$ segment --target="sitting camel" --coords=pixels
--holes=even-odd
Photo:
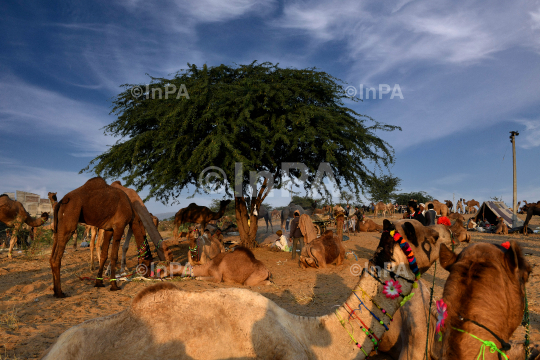
[[[103,269],[108,256],[110,240],[113,236],[113,245],[111,253],[111,291],[120,290],[116,281],[116,265],[121,237],[127,224],[132,228],[138,248],[145,252],[145,257],[139,256],[139,262],[147,266],[147,275],[149,275],[152,256],[147,245],[145,248],[145,231],[142,221],[132,207],[131,202],[126,193],[119,189],[108,185],[102,178],[97,177],[89,180],[83,185],[65,195],[54,208],[54,241],[50,261],[53,277],[55,297],[61,298],[66,296],[61,289],[60,271],[62,258],[67,242],[77,227],[79,221],[104,230],[104,236],[101,251],[100,265],[96,279],[95,287],[103,287]]]
[[[508,235],[508,228],[504,221],[505,220],[501,217],[499,217],[498,220],[497,227],[495,231],[495,234]]]
[[[456,212],[454,213],[449,213],[447,217],[451,220],[455,220],[459,219],[463,222],[465,222],[465,220],[464,216]]]
[[[318,238],[307,244],[302,248],[299,260],[302,268],[312,267],[317,268],[326,268],[327,265],[335,263],[337,265],[341,265],[345,257],[345,249],[343,246],[339,237],[334,235],[332,230],[327,230],[322,237]]]
[[[506,343],[521,321],[523,314],[523,285],[527,281],[531,268],[522,255],[517,243],[513,242],[498,246],[490,244],[474,244],[464,249],[458,257],[445,246],[441,246],[440,252],[441,264],[450,274],[444,288],[443,298],[447,307],[447,317],[441,326],[443,337],[440,343],[437,331],[438,315],[434,301],[429,311],[430,294],[423,280],[419,282],[418,294],[409,301],[394,315],[393,324],[380,342],[379,350],[386,353],[395,359],[423,360],[425,356],[428,316],[429,312],[429,351],[431,359],[475,359],[480,351],[481,342],[456,329],[465,330],[483,340],[491,340],[499,349],[504,346],[493,334],[497,335]],[[524,344],[512,344],[511,349],[504,351],[510,360],[524,359]],[[530,359],[540,359],[537,347],[532,350]],[[516,303],[521,305],[519,311],[514,311]],[[486,301],[485,298],[496,298],[498,301]],[[498,353],[494,352],[491,358],[495,359]],[[487,326],[491,333],[480,326]],[[475,323],[464,319],[474,319]]]
[[[9,228],[13,228],[9,245],[8,258],[12,259],[12,251],[14,246],[17,241],[17,234],[22,228],[24,224],[34,228],[43,225],[48,219],[48,213],[43,213],[39,219],[32,218],[20,202],[10,199],[8,195],[2,194],[0,197],[0,222],[2,222]]]
[[[535,215],[540,216],[540,201],[535,204],[533,203],[529,203],[524,206],[524,210],[527,214],[527,216],[523,226],[523,234],[528,235],[528,225],[533,215]]]
[[[180,226],[185,223],[194,223],[201,224],[201,229],[204,231],[208,222],[212,220],[217,220],[221,218],[225,212],[227,207],[231,200],[221,200],[220,203],[220,208],[218,212],[213,212],[208,208],[204,206],[200,206],[192,202],[188,207],[180,209],[175,215],[174,225],[173,232],[173,237],[175,240],[179,239],[179,235],[178,231]]]
[[[269,271],[263,263],[255,258],[254,254],[248,249],[240,246],[229,252],[223,252],[204,264],[194,266],[187,264],[184,266],[179,266],[171,272],[167,270],[161,274],[161,277],[177,275],[194,277],[198,280],[203,280],[217,283],[221,282],[239,284],[247,286],[267,285],[271,284],[270,279],[271,275]]]
[[[219,254],[225,252],[223,245],[219,240],[211,235],[209,230],[205,230],[203,236],[196,236],[200,234],[197,229],[195,232],[191,232],[188,236],[189,243],[188,260],[191,266],[206,264],[213,259]]]
[[[402,220],[392,223],[385,219],[383,232],[376,253],[371,261],[372,267],[362,273],[354,290],[346,301],[327,315],[316,317],[299,316],[291,314],[263,295],[245,289],[223,288],[192,292],[180,290],[175,285],[165,282],[145,289],[136,296],[128,309],[116,314],[84,322],[67,330],[58,339],[43,355],[43,360],[66,360],[74,357],[105,360],[116,360],[122,358],[214,359],[239,358],[282,359],[365,359],[374,348],[373,339],[380,339],[390,325],[389,316],[394,315],[404,297],[410,294],[415,279],[432,265],[439,251],[439,235],[416,220]],[[395,282],[401,287],[401,296],[388,297],[383,292],[385,285],[380,284],[393,280],[389,273],[376,270],[388,267],[400,270]],[[386,313],[367,304],[380,321],[376,321],[369,311],[356,311],[350,319],[351,310],[361,308],[358,296],[361,290],[365,291]],[[207,267],[221,257],[237,254],[238,249],[231,253],[223,253],[211,262],[199,267]],[[96,349],[103,345],[105,341],[113,341],[106,351],[97,353]],[[358,320],[369,325],[368,335],[360,329]],[[204,324],[204,331],[194,331],[194,324]],[[406,250],[401,250],[400,243],[406,246]],[[417,260],[410,264],[409,258]]]
[[[384,228],[382,227],[384,226],[376,224],[375,222],[370,219],[365,219],[362,221],[357,221],[355,229],[355,232],[375,232],[380,231]]]
[[[469,243],[471,239],[471,235],[468,233],[462,220],[458,219],[456,219],[453,225],[449,227],[449,229],[452,233],[453,244],[456,240],[458,244],[462,242],[466,242]]]

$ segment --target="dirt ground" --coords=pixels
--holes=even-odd
[[[64,299],[55,299],[52,294],[52,278],[47,252],[31,257],[15,252],[14,259],[8,260],[7,252],[0,252],[0,359],[36,359],[67,329],[86,320],[118,312],[128,307],[132,298],[145,287],[153,285],[156,281],[138,281],[120,282],[122,291],[112,292],[108,288],[94,288],[92,280],[80,280],[80,276],[95,278],[96,272],[89,269],[89,248],[79,248],[76,252],[69,244],[62,262],[62,290],[70,296]],[[358,259],[349,254],[343,266],[330,266],[326,269],[312,269],[302,270],[298,265],[298,261],[292,261],[290,253],[269,251],[267,247],[255,249],[254,253],[271,271],[275,285],[251,287],[252,291],[259,292],[293,314],[309,316],[323,315],[331,312],[333,306],[344,302],[358,279],[349,272],[351,265],[358,263],[363,267],[374,251],[380,239],[380,233],[362,233],[353,235],[344,244],[347,249],[355,253]],[[488,242],[498,244],[511,239],[517,240],[521,245],[528,261],[534,266],[540,263],[540,235],[511,235],[505,236],[472,232],[472,242]],[[539,268],[534,268],[527,286],[531,325],[531,343],[540,344],[540,323]],[[180,288],[191,291],[201,291],[231,286],[222,284],[215,284],[194,280],[172,280]],[[435,299],[439,299],[448,273],[438,266],[435,279]],[[187,260],[187,243],[175,243],[173,249],[175,260],[185,264]],[[128,253],[128,266],[131,271],[136,264],[136,250],[133,243]],[[263,239],[272,234],[267,232],[262,219],[259,225],[259,238]],[[524,341],[524,329],[519,326],[512,340]],[[433,280],[433,266],[428,273],[421,278],[430,284]],[[540,225],[540,217],[534,217],[530,225]],[[382,223],[382,218],[374,219],[377,223]],[[378,359],[390,359],[379,354]],[[163,232],[164,238],[171,235],[167,232]],[[274,231],[278,230],[279,225],[274,225]]]

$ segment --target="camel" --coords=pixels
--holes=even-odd
[[[198,280],[210,281],[217,283],[222,282],[240,284],[246,286],[271,285],[271,274],[264,264],[255,258],[254,254],[247,248],[240,246],[229,252],[224,252],[220,253],[214,258],[205,264],[196,266],[188,264],[184,266],[179,266],[171,272],[166,270],[160,277],[177,275],[194,277]]]
[[[44,354],[43,360],[67,360],[75,357],[92,359],[115,360],[122,358],[170,358],[223,359],[227,358],[332,359],[364,359],[375,348],[372,339],[380,339],[390,324],[389,318],[369,302],[365,303],[384,325],[374,319],[368,311],[357,312],[349,319],[350,310],[362,307],[356,295],[362,289],[391,316],[396,313],[403,296],[409,295],[412,289],[417,270],[420,275],[432,265],[439,252],[439,234],[415,220],[399,220],[393,223],[385,219],[380,242],[369,269],[361,274],[358,284],[345,303],[327,315],[316,317],[297,316],[289,313],[264,296],[246,289],[226,288],[193,292],[181,290],[171,283],[162,283],[145,289],[136,296],[128,309],[116,314],[84,322],[67,330],[58,339]],[[391,281],[390,273],[376,269],[392,268],[398,271],[400,276],[395,278],[401,287],[401,296],[392,299],[383,294],[383,287],[378,281]],[[395,230],[408,243],[416,260],[417,267],[410,265],[407,256],[389,232]],[[361,320],[369,326],[369,337],[359,328],[357,320]],[[103,341],[112,342],[105,352],[96,353],[96,349],[104,345]],[[196,331],[193,326],[198,323],[205,324],[205,331]],[[237,250],[232,253],[221,253],[218,258],[236,254]],[[351,344],[350,332],[355,340]]]
[[[385,204],[381,201],[375,205],[375,215],[378,216],[380,210],[380,213],[381,211],[383,217],[387,216],[386,215],[387,209],[388,211],[386,204]]]
[[[524,235],[528,235],[528,225],[533,215],[535,215],[540,216],[540,201],[535,204],[531,203],[524,205],[524,211],[526,211],[527,215],[526,219],[523,226],[523,233]]]
[[[271,218],[270,214],[265,206],[261,205],[259,208],[259,211],[258,218],[262,218],[265,220],[266,224],[266,232],[268,232],[268,224],[270,221],[270,225],[273,233],[272,216]]]
[[[58,201],[57,200],[57,194],[56,192],[52,193],[53,192],[48,192],[48,197],[52,207],[53,211]],[[77,244],[78,234],[76,230],[73,235],[73,248],[75,249],[77,248]],[[52,229],[54,233],[54,222],[50,225],[52,225]]]
[[[469,215],[472,211],[476,212],[478,210],[474,207],[476,206],[479,208],[480,206],[479,202],[473,199],[468,201],[467,202],[464,198],[462,203],[466,204],[468,213]]]
[[[294,212],[294,211],[298,210],[299,211],[301,215],[305,213],[305,210],[300,206],[293,203],[290,203],[287,207],[283,208],[281,212],[281,229],[284,230],[286,229],[286,220],[290,218],[293,218]],[[288,231],[288,227],[287,225],[287,229]]]
[[[463,223],[465,220],[464,216],[459,213],[455,212],[447,215],[447,217],[451,220],[455,220],[460,219]]]
[[[449,212],[448,207],[446,204],[442,203],[435,199],[431,202],[427,202],[425,205],[426,210],[427,209],[429,204],[433,204],[435,212],[439,215],[442,216],[447,216]]]
[[[217,220],[221,218],[225,212],[226,208],[231,201],[232,200],[221,200],[220,203],[220,208],[218,212],[214,212],[204,206],[200,206],[192,202],[188,207],[180,209],[175,215],[173,234],[174,240],[179,239],[178,234],[179,226],[185,223],[194,223],[201,224],[201,229],[204,231],[208,222],[212,220]]]
[[[449,227],[448,227],[452,234],[453,244],[456,240],[458,244],[462,242],[466,242],[469,243],[471,239],[471,235],[468,233],[462,220],[460,219],[456,219],[454,223]]]
[[[335,237],[332,230],[327,230],[322,237],[316,239],[302,248],[299,260],[302,268],[312,267],[317,268],[326,268],[327,265],[335,263],[337,265],[341,265],[345,257],[345,250],[338,236]]]
[[[391,203],[389,203],[385,206],[387,206],[387,211],[391,217],[394,217],[395,209],[394,205]]]
[[[444,204],[445,203],[447,207],[449,212],[451,213],[453,209],[453,202],[449,200],[444,200]]]
[[[39,219],[32,218],[20,202],[11,199],[6,194],[0,195],[0,222],[2,222],[9,228],[13,228],[9,245],[8,258],[11,259],[13,248],[17,240],[17,233],[20,231],[24,224],[34,228],[42,225],[47,221],[49,216],[47,212],[43,213]]]
[[[218,239],[213,237],[207,229],[202,236],[196,236],[194,232],[192,232],[188,235],[189,243],[189,248],[187,256],[189,262],[192,266],[205,264],[209,262],[219,254],[225,252],[223,245]]]
[[[475,244],[468,246],[458,257],[445,246],[441,246],[440,253],[442,267],[450,271],[450,275],[444,289],[443,297],[448,307],[448,317],[443,328],[443,341],[439,343],[436,329],[438,314],[433,303],[431,312],[429,307],[430,295],[428,288],[423,281],[419,281],[418,293],[393,316],[393,324],[380,342],[379,350],[388,354],[395,359],[423,360],[425,356],[428,316],[430,311],[429,353],[431,359],[475,359],[482,343],[451,328],[453,326],[460,329],[469,326],[468,332],[484,340],[494,341],[497,346],[502,347],[498,341],[489,333],[471,322],[459,320],[459,316],[468,319],[473,319],[483,325],[487,325],[489,329],[499,336],[510,334],[502,339],[507,341],[521,320],[523,313],[522,283],[526,282],[531,269],[522,255],[518,245],[513,241],[513,244],[507,243],[509,249],[489,244]],[[510,360],[524,359],[524,344],[512,344],[512,348],[505,352]],[[538,349],[534,348],[530,359],[540,359]],[[513,327],[508,329],[507,317],[513,318]],[[521,304],[521,312],[513,310],[515,304]],[[500,288],[490,281],[491,276],[502,286]],[[486,302],[485,297],[491,297],[499,300]],[[492,253],[495,257],[494,265],[489,261]],[[491,318],[494,313],[499,314],[493,322]],[[474,311],[474,316],[467,315],[466,311]],[[452,349],[459,349],[457,354],[451,354]],[[484,248],[489,248],[489,253],[484,255]],[[499,329],[495,330],[494,325],[498,323]],[[488,294],[483,293],[484,289],[489,290]],[[478,321],[481,316],[485,321]],[[509,259],[510,269],[506,263]],[[514,254],[507,254],[510,250]],[[472,296],[471,291],[477,294]],[[495,358],[497,353],[490,358]],[[501,299],[501,293],[505,295]],[[471,282],[477,285],[472,286]],[[475,308],[474,303],[478,304]]]
[[[463,206],[464,199],[460,198],[456,205],[456,213],[460,213],[465,214],[465,212]]]
[[[474,229],[478,226],[476,222],[475,223],[473,218],[469,218],[468,222],[467,223],[467,228],[468,230],[473,229]]]
[[[508,228],[504,221],[502,217],[500,217],[496,220],[498,220],[497,225],[497,227],[495,231],[495,234],[508,235]]]
[[[323,213],[324,214],[330,214],[332,209],[333,208],[329,205],[326,205],[322,207]]]
[[[276,209],[274,209],[271,213],[271,217],[275,219],[280,219],[280,211]]]
[[[103,287],[103,272],[108,253],[110,240],[113,236],[113,244],[111,252],[111,291],[120,290],[116,282],[116,265],[120,241],[126,226],[129,225],[133,230],[138,248],[146,251],[145,258],[140,257],[138,261],[148,267],[145,274],[149,275],[149,266],[153,259],[144,237],[145,231],[142,221],[132,207],[131,202],[125,192],[115,187],[109,186],[102,178],[96,177],[89,180],[83,185],[65,195],[54,208],[54,241],[50,261],[53,277],[55,297],[62,298],[66,296],[61,289],[60,271],[62,258],[66,244],[77,227],[78,222],[83,222],[89,225],[105,230],[101,250],[100,265],[96,280],[95,287]]]
[[[358,232],[375,232],[380,231],[384,228],[382,227],[384,226],[376,224],[375,222],[370,219],[366,219],[362,221],[357,221],[355,231]]]

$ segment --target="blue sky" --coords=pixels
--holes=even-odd
[[[500,195],[509,205],[512,200],[512,160],[508,131],[518,130],[518,199],[540,200],[540,90],[540,3],[536,1],[331,1],[296,1],[218,0],[153,2],[132,0],[126,1],[59,2],[53,5],[32,1],[4,2],[0,3],[0,85],[3,90],[0,100],[0,193],[21,190],[35,192],[43,196],[50,190],[61,196],[84,183],[91,175],[78,173],[91,159],[105,150],[115,140],[103,135],[102,127],[115,120],[109,113],[112,98],[119,93],[121,84],[148,82],[147,74],[158,77],[173,73],[191,63],[201,66],[266,61],[299,68],[316,67],[341,79],[357,89],[387,84],[392,88],[398,84],[403,96],[390,99],[390,94],[349,105],[381,122],[401,126],[404,131],[379,134],[396,149],[396,164],[389,170],[402,179],[402,191],[424,190],[440,200],[463,197],[484,200]],[[153,213],[174,211],[192,202],[208,204],[211,196],[199,196],[188,200],[185,192],[178,205],[167,206],[151,200],[146,204]],[[290,200],[279,193],[267,200],[274,206],[283,205]]]

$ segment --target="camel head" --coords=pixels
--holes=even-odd
[[[464,330],[484,340],[494,341],[500,349],[500,342],[487,332],[477,325],[463,319],[473,319],[478,323],[486,326],[499,337],[507,341],[515,330],[521,323],[524,309],[524,288],[532,268],[522,254],[520,247],[515,240],[498,245],[483,243],[478,243],[470,245],[457,255],[451,251],[445,246],[441,246],[440,261],[443,268],[450,272],[444,288],[443,299],[447,307],[447,317],[442,331],[443,337],[442,349],[447,349],[449,358],[469,359],[477,356],[480,346],[479,341],[452,328]]]
[[[418,220],[398,220],[392,223],[386,219],[383,222],[383,232],[378,246],[374,254],[372,262],[376,267],[385,268],[387,263],[396,269],[401,264],[409,264],[409,261],[404,251],[401,249],[398,241],[400,236],[406,241],[411,249],[420,273],[427,271],[438,256],[441,239],[445,238],[450,242],[450,235],[448,232],[443,238],[439,232],[443,232],[442,228],[425,227]],[[413,270],[407,265],[405,270],[410,274],[405,276],[410,279],[414,278]],[[392,237],[392,231],[396,232]],[[396,234],[399,234],[396,241]]]
[[[48,198],[52,201],[57,202],[57,195],[56,197],[57,193],[56,192],[52,193],[54,192],[48,192]]]
[[[458,244],[462,242],[465,242],[469,243],[471,239],[471,235],[469,234],[465,228],[465,226],[461,218],[456,218],[456,219],[453,225],[447,228],[451,231],[454,241]]]
[[[47,222],[49,218],[49,216],[48,212],[44,212],[41,214],[41,218],[43,221],[43,223]]]

